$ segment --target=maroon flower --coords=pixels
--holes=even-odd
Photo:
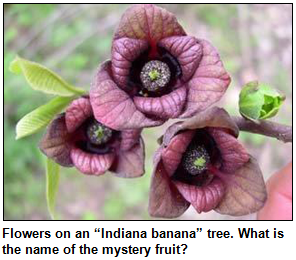
[[[141,129],[135,130],[116,131],[111,129],[94,119],[90,102],[88,97],[80,97],[72,102],[67,109],[65,113],[58,115],[49,126],[40,143],[40,148],[45,155],[52,159],[57,163],[63,166],[68,167],[74,166],[82,173],[94,175],[100,175],[104,173],[108,170],[121,177],[134,177],[141,176],[144,172],[144,145],[140,135]]]
[[[187,118],[207,108],[222,97],[230,82],[230,78],[225,70],[218,54],[214,47],[207,41],[187,35],[176,19],[174,15],[163,9],[151,4],[133,5],[124,13],[113,39],[111,62],[107,62],[99,69],[92,86],[90,96],[95,118],[106,125],[114,129],[138,128],[159,125],[170,118]]]
[[[177,217],[184,213],[191,204],[198,213],[207,212],[213,209],[219,213],[237,216],[251,213],[257,211],[263,206],[266,199],[266,193],[264,181],[256,160],[249,155],[241,144],[237,141],[238,129],[225,110],[214,107],[184,122],[180,122],[173,125],[168,129],[163,137],[161,146],[156,153],[154,160],[155,166],[153,174],[150,192],[149,211],[152,216],[171,218]]]

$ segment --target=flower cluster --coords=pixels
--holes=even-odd
[[[213,209],[222,214],[226,214],[235,216],[244,215],[254,212],[264,205],[266,194],[265,186],[261,171],[255,159],[250,156],[242,145],[237,141],[238,129],[226,111],[220,108],[214,107],[196,115],[187,121],[175,123],[168,128],[162,139],[162,143],[155,155],[154,162],[154,167],[150,192],[149,211],[152,216],[172,218],[177,217],[184,213],[190,204],[200,213],[209,211]]]
[[[122,17],[113,39],[111,60],[102,65],[97,74],[91,88],[90,96],[96,119],[114,129],[122,129],[139,128],[159,125],[171,118],[187,118],[207,108],[222,97],[230,82],[230,78],[223,66],[218,53],[212,45],[205,40],[186,35],[184,30],[173,15],[167,11],[154,5],[135,5],[128,9]]]
[[[63,114],[58,115],[50,125],[40,144],[40,149],[49,157],[61,165],[67,167],[75,166],[81,173],[99,175],[109,171],[120,177],[138,177],[144,173],[144,144],[140,135],[143,128],[157,126],[172,118],[189,119],[174,124],[168,128],[162,139],[161,145],[155,155],[150,194],[149,211],[152,216],[172,218],[180,216],[191,204],[199,213],[214,209],[222,214],[241,215],[256,211],[263,205],[266,198],[265,185],[259,168],[255,161],[237,140],[238,129],[225,110],[210,106],[222,97],[230,83],[230,77],[224,68],[217,51],[208,41],[187,35],[172,13],[151,4],[133,5],[123,14],[113,38],[110,60],[103,63],[98,70],[91,85],[89,96],[83,96],[73,101]],[[249,183],[255,183],[254,187]]]
[[[40,148],[44,154],[51,158],[61,165],[67,167],[75,166],[81,172],[86,174],[99,175],[103,174],[108,170],[115,173],[117,176],[126,177],[134,177],[141,176],[144,172],[144,146],[142,138],[140,136],[141,131],[139,129],[118,131],[112,129],[104,125],[96,120],[93,115],[93,111],[88,97],[82,97],[73,101],[67,109],[64,114],[61,114],[55,118],[48,128],[46,133],[40,143]]]

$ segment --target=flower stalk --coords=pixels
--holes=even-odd
[[[292,142],[292,127],[287,125],[281,124],[274,122],[266,120],[261,120],[253,121],[242,118],[244,117],[232,116],[232,118],[237,125],[241,132],[242,131],[258,134],[267,136],[278,139],[279,140],[286,143],[288,142]]]

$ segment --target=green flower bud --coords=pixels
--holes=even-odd
[[[269,86],[265,84],[260,83],[260,84],[256,81],[252,82],[248,82],[242,89],[240,93],[239,100],[239,110],[242,116],[246,118],[251,120],[264,119],[270,118],[275,116],[279,110],[280,107],[285,99],[285,96],[281,94],[276,90]]]

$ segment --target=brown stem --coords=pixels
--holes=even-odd
[[[255,122],[242,118],[244,117],[239,117],[233,116],[232,118],[235,122],[241,131],[244,131],[263,135],[271,137],[276,138],[281,141],[286,142],[292,142],[292,127],[290,126],[285,125],[265,120],[259,120]]]

